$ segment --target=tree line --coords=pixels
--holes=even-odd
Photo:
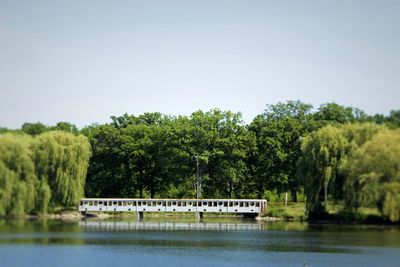
[[[33,136],[18,132],[0,134],[0,216],[9,215],[21,215],[35,213],[47,213],[50,208],[74,206],[84,194],[84,187],[91,149],[87,138],[82,135],[76,136],[72,134],[60,131],[50,131]]]
[[[168,197],[188,198],[195,197],[196,172],[200,174],[202,197],[217,198],[272,198],[284,192],[290,192],[292,201],[306,198],[309,217],[319,217],[326,213],[327,201],[344,202],[344,207],[351,212],[356,212],[359,207],[378,207],[382,215],[393,221],[399,220],[400,201],[399,144],[400,110],[393,111],[387,116],[378,114],[370,116],[361,110],[332,103],[325,104],[316,109],[297,100],[270,105],[248,125],[243,122],[241,114],[215,109],[207,112],[197,111],[188,116],[171,116],[158,113],[147,113],[137,116],[129,115],[113,116],[110,123],[91,125],[79,130],[72,124],[63,121],[52,128],[39,123],[26,123],[18,130],[7,134],[35,140],[56,130],[80,140],[85,147],[87,158],[91,155],[89,162],[75,158],[76,165],[82,164],[88,166],[86,178],[80,178],[84,185],[84,194],[88,197]],[[38,166],[45,166],[37,156],[41,150],[34,150],[31,144],[36,179],[41,182]],[[58,192],[54,184],[48,182],[51,178],[45,178],[52,190]],[[56,192],[52,198],[60,200]],[[11,132],[1,128],[0,132]],[[47,155],[44,149],[42,156]]]

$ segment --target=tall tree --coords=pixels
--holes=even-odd
[[[299,167],[299,174],[303,177],[305,193],[307,198],[307,209],[310,217],[320,217],[326,212],[326,208],[329,186],[334,184],[338,175],[341,161],[347,154],[350,146],[348,141],[343,135],[341,129],[329,125],[309,134],[304,139],[302,145],[302,155]]]
[[[296,178],[297,168],[297,163],[301,154],[301,140],[303,136],[317,127],[317,125],[311,115],[312,106],[298,101],[289,101],[285,103],[279,103],[275,105],[268,105],[263,114],[256,117],[249,127],[250,131],[254,132],[257,139],[257,148],[253,153],[250,159],[250,163],[252,166],[252,172],[257,184],[259,198],[262,196],[266,188],[274,188],[281,192],[291,190],[293,202],[297,200],[296,193],[298,189],[298,179]]]
[[[0,215],[21,215],[35,211],[35,185],[37,182],[37,178],[35,174],[35,167],[32,158],[32,154],[31,147],[34,141],[32,137],[22,134],[13,134],[9,133],[0,135]]]
[[[343,166],[342,170],[346,175],[346,179],[344,183],[345,191],[345,200],[348,207],[355,209],[361,206],[379,207],[383,215],[393,221],[398,221],[400,218],[400,200],[398,196],[400,195],[400,170],[398,161],[400,157],[400,130],[387,130],[383,129],[371,136],[370,140],[368,140],[356,149],[349,159]]]
[[[92,149],[92,155],[90,159],[85,189],[86,196],[91,197],[121,197],[125,196],[133,197],[128,193],[126,193],[122,190],[132,191],[130,184],[126,182],[126,178],[123,171],[123,165],[121,155],[121,146],[120,133],[118,129],[111,125],[94,125],[84,128],[81,132],[89,139]]]
[[[303,154],[299,166],[299,173],[304,179],[305,192],[307,196],[307,204],[308,210],[311,216],[321,216],[325,211],[328,194],[336,201],[345,199],[349,208],[356,208],[359,206],[358,201],[359,188],[348,179],[348,166],[353,164],[351,159],[359,147],[368,141],[383,129],[383,127],[372,123],[356,123],[335,126],[329,125],[310,134],[303,140],[302,149]],[[324,198],[324,205],[321,203]]]
[[[347,107],[340,105],[336,103],[327,103],[320,106],[316,113],[314,113],[314,116],[317,121],[329,123],[335,122],[339,124],[348,123],[354,122],[355,119],[353,114],[353,110],[351,107]]]
[[[34,136],[40,134],[49,130],[49,128],[45,125],[39,122],[35,123],[24,123],[21,128],[21,129],[23,132]]]
[[[189,153],[194,156],[198,156],[200,160],[200,167],[202,172],[204,195],[210,197],[228,197],[239,196],[244,189],[242,181],[246,176],[247,170],[245,162],[251,149],[255,145],[253,136],[248,132],[243,123],[240,113],[225,112],[215,109],[208,112],[197,111],[191,115],[190,120],[191,125],[190,132],[192,142],[190,146],[193,150]]]
[[[356,108],[343,106],[333,102],[331,103],[327,103],[320,106],[318,110],[314,114],[315,120],[319,121],[323,126],[329,124],[343,124],[357,122],[367,122],[369,118],[367,114],[363,110]]]
[[[35,161],[37,177],[48,182],[52,192],[52,201],[53,205],[71,206],[76,205],[84,194],[84,189],[86,176],[91,149],[87,138],[81,135],[75,136],[69,133],[58,131],[54,131],[41,134],[37,137],[37,141],[35,149]]]

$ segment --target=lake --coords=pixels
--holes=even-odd
[[[315,225],[297,222],[260,222],[247,220],[223,218],[217,219],[207,219],[203,222],[197,223],[191,219],[171,220],[146,218],[141,222],[136,221],[88,220],[67,222],[59,220],[0,220],[0,266],[137,266],[255,266],[400,266],[400,228],[396,226],[359,226],[337,225]]]

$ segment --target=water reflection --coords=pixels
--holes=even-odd
[[[90,230],[101,231],[109,231],[150,230],[159,231],[168,230],[168,231],[175,230],[215,230],[220,231],[243,230],[262,230],[265,228],[265,224],[260,222],[231,223],[227,223],[219,222],[221,223],[198,222],[152,222],[132,221],[128,222],[118,221],[84,221],[79,221],[79,225],[82,229],[92,231]]]
[[[0,220],[0,266],[32,266],[31,262],[37,262],[37,266],[54,266],[54,261],[60,266],[93,266],[97,267],[115,265],[117,260],[119,265],[132,265],[132,261],[139,266],[229,266],[300,266],[306,261],[312,266],[395,266],[400,260],[400,231],[399,227],[322,225],[313,225],[297,222],[275,222],[271,223],[233,219],[208,219],[203,222],[180,219],[166,221],[159,218],[148,218],[144,221],[133,221],[128,219],[124,221],[106,220],[61,221],[57,220]]]

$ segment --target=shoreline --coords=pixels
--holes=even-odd
[[[67,212],[53,213],[37,215],[34,214],[21,216],[4,216],[0,217],[1,220],[52,220],[73,221],[91,219],[100,220],[137,218],[137,214],[133,213],[119,213],[115,214],[105,213],[92,213],[82,214],[77,211],[69,211]],[[269,216],[258,216],[251,220],[268,223],[279,222],[296,222],[307,223],[311,225],[366,225],[373,226],[371,225],[382,226],[400,226],[400,223],[394,223],[383,220],[373,220],[355,221],[357,220],[350,221],[337,218],[327,219],[316,219],[308,220]],[[145,217],[153,219],[157,218],[161,219],[166,218],[170,219],[174,218],[179,219],[179,218],[186,219],[195,219],[195,214],[183,213],[147,213]],[[249,220],[241,216],[233,215],[223,215],[216,213],[211,213],[204,217],[207,219],[242,219]]]

